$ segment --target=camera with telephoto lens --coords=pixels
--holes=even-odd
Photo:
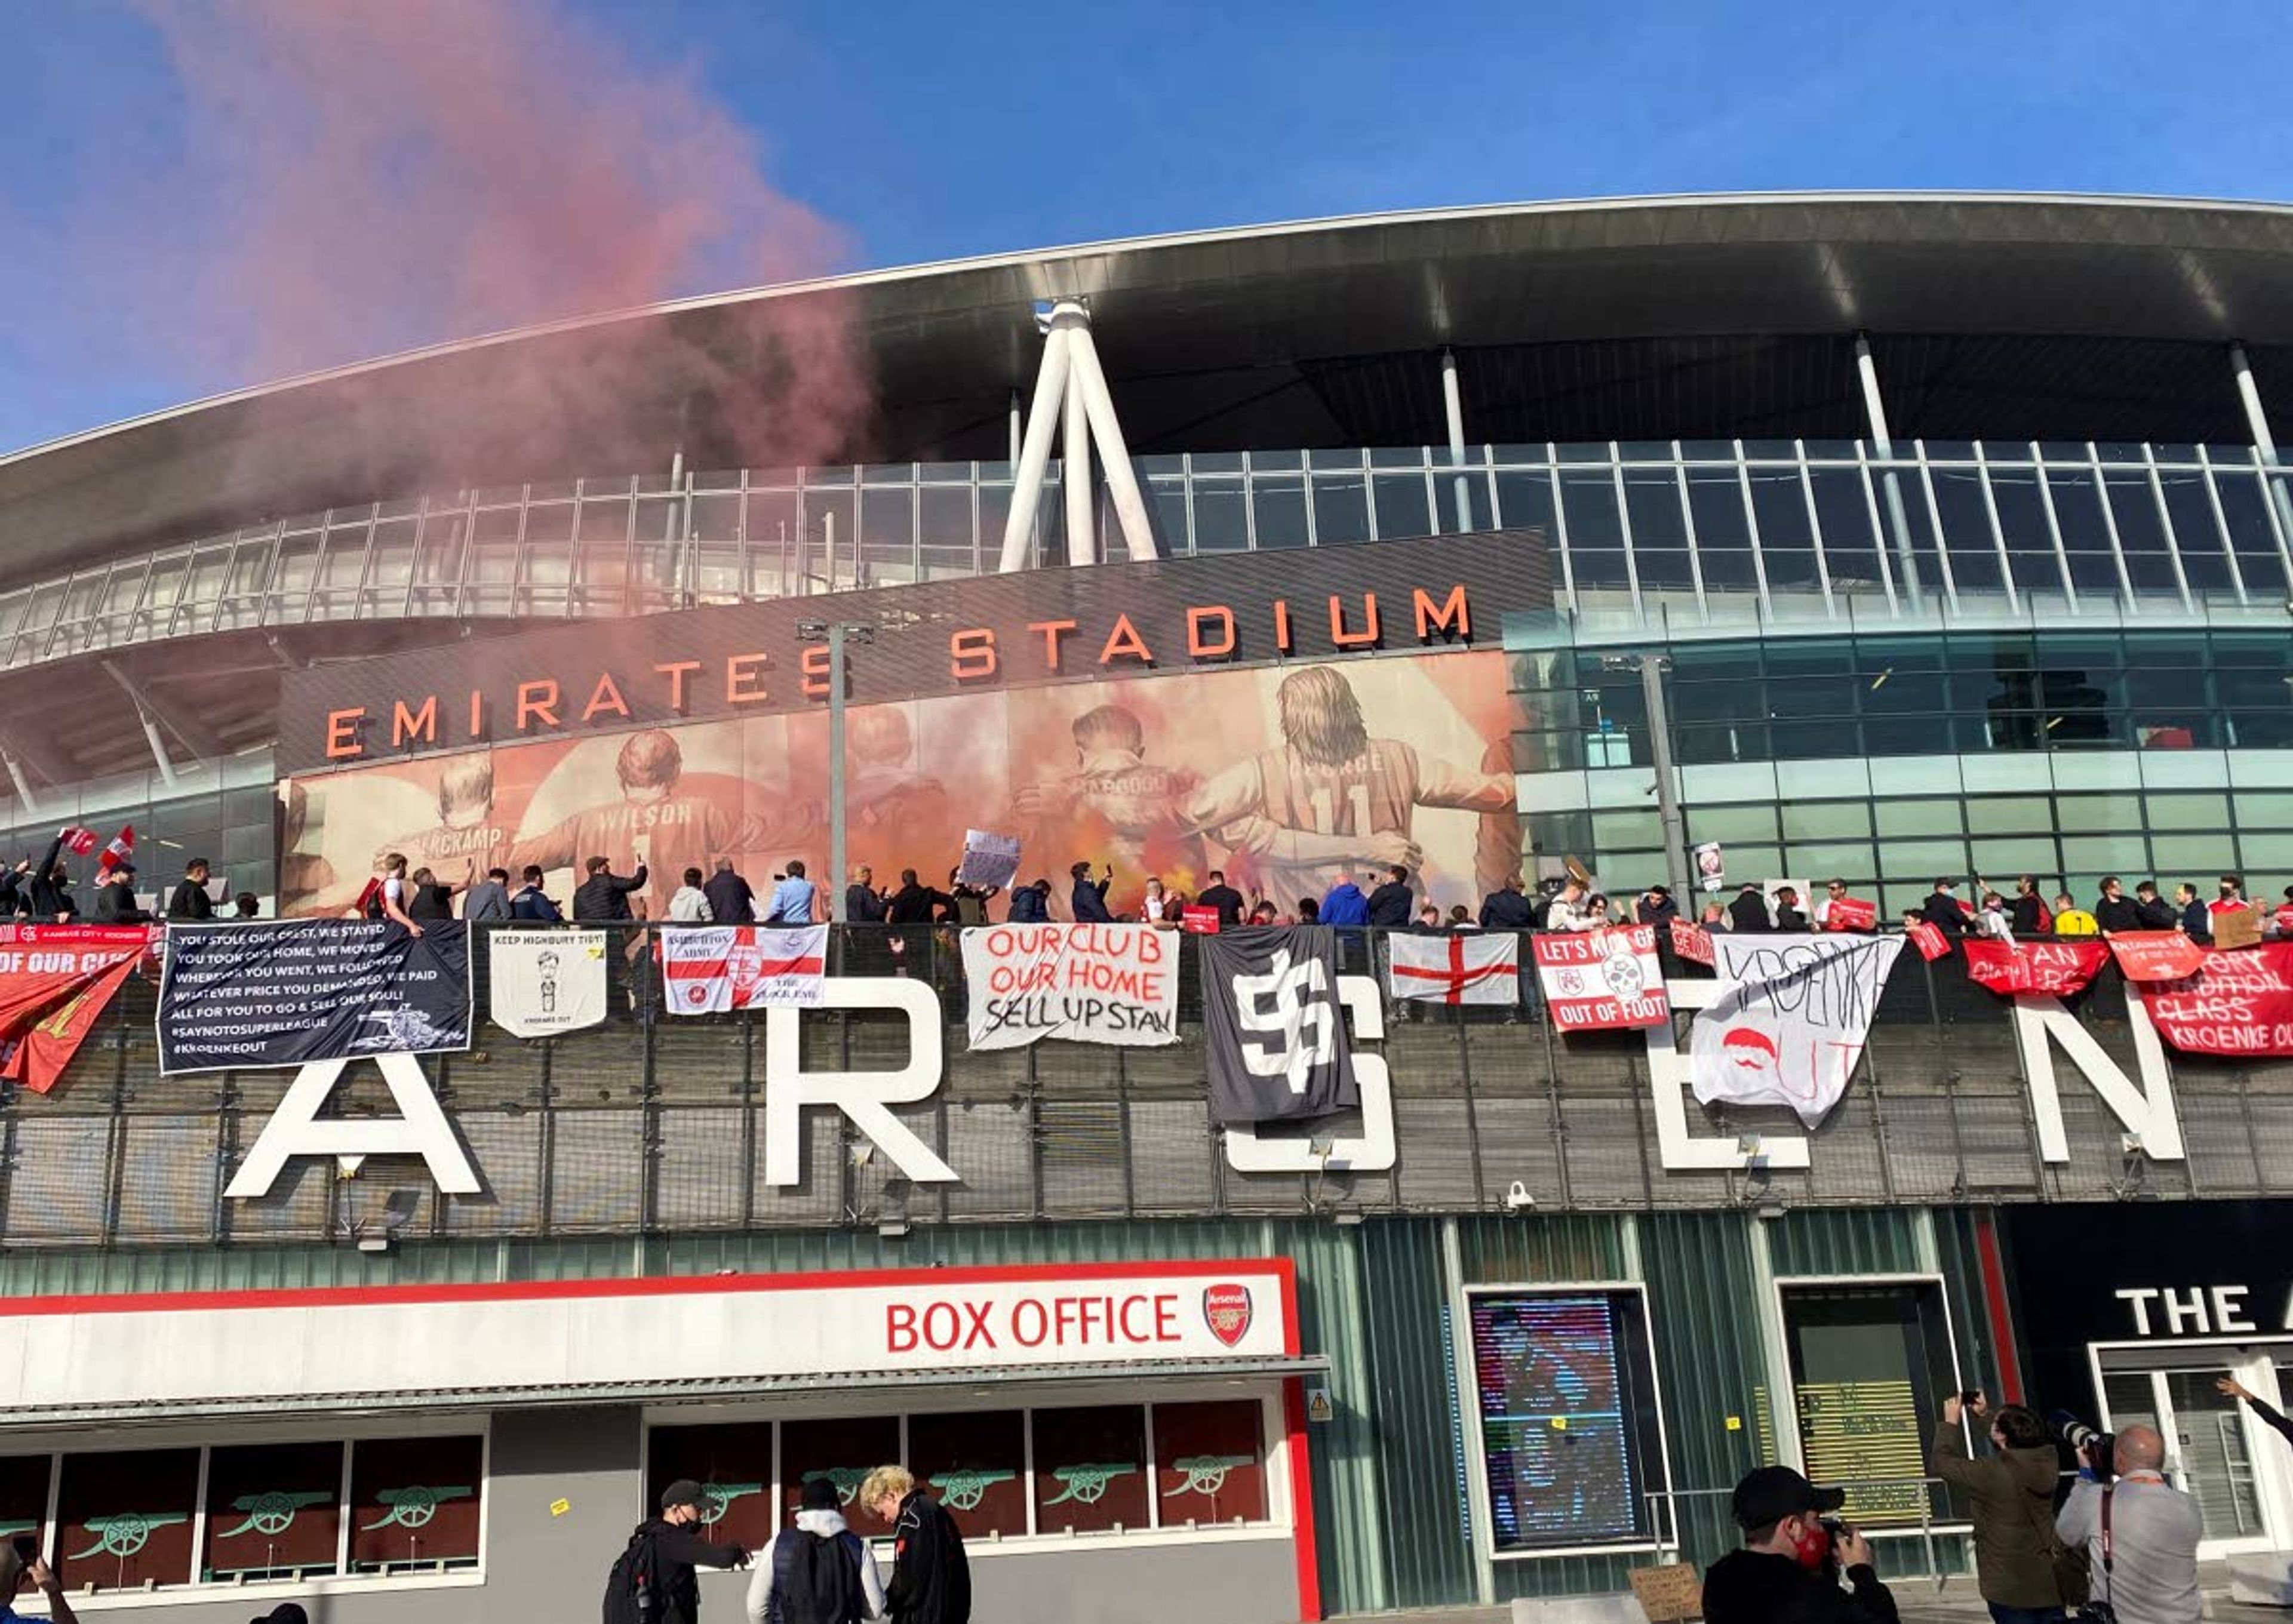
[[[2052,1411],[2048,1418],[2062,1442],[2097,1477],[2107,1483],[2114,1475],[2115,1434],[2092,1427],[2068,1411]]]

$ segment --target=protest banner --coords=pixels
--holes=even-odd
[[[1177,1042],[1178,959],[1176,943],[1150,925],[1040,924],[968,928],[961,933],[961,949],[968,994],[968,1030],[972,1050],[1020,1048],[1044,1038],[1126,1046],[1163,1046]]]
[[[700,1015],[773,1006],[817,1007],[822,1003],[828,927],[825,924],[789,928],[759,925],[674,926],[661,930],[659,939],[667,1006],[677,1015]]]
[[[1541,985],[1555,1025],[1563,1030],[1630,1029],[1657,1025],[1669,1019],[1669,1002],[1656,952],[1654,926],[1638,925],[1580,933],[1540,933],[1531,938]]]
[[[149,925],[0,925],[0,1074],[41,1094],[52,1087],[116,992],[147,954],[156,933]]]
[[[2204,949],[2178,930],[2115,932],[2108,939],[2109,947],[2122,974],[2131,982],[2179,981],[2200,973],[2205,960]]]
[[[387,921],[306,919],[170,927],[157,1021],[161,1072],[168,1074],[238,1067],[296,1067],[312,1061],[465,1050],[470,1046],[473,1001],[467,925],[458,921],[427,921],[420,936]]]
[[[974,828],[967,829],[963,854],[957,877],[959,884],[979,888],[1008,889],[1015,877],[1022,857],[1020,838]]]
[[[1870,932],[1876,930],[1877,909],[1876,901],[1846,896],[1827,901],[1824,929],[1832,932]]]
[[[1697,846],[1694,851],[1694,860],[1701,888],[1707,893],[1715,893],[1722,889],[1725,878],[1724,861],[1721,844],[1717,842],[1706,842]]]
[[[1965,944],[1969,979],[2003,995],[2032,994],[2059,997],[2073,995],[2085,990],[2111,956],[2106,943],[2092,940],[2024,942],[1969,938]]]
[[[1208,934],[1216,933],[1220,930],[1220,917],[1217,908],[1188,903],[1182,909],[1180,925],[1183,931],[1192,933]]]
[[[1951,949],[1951,941],[1938,926],[1924,919],[1917,919],[1906,925],[1906,934],[1925,961],[1932,962],[1948,956]]]
[[[1819,1123],[1843,1095],[1861,1052],[1888,974],[1903,947],[1903,938],[1778,933],[1717,939],[1720,980],[1730,984],[1717,1000],[1696,1015],[1690,1032],[1690,1081],[1698,1101],[1789,1106],[1809,1127]]]
[[[490,1018],[515,1036],[531,1038],[554,1036],[600,1024],[605,1017],[607,994],[606,933],[601,930],[570,931],[500,930],[489,934]]]
[[[1710,931],[1704,926],[1674,916],[1669,922],[1670,941],[1673,952],[1683,960],[1711,966],[1715,963],[1714,949]]]
[[[2181,982],[2133,983],[2165,1042],[2185,1053],[2248,1057],[2293,1056],[2293,943],[2272,942],[2237,950],[2205,952],[2200,973]]]

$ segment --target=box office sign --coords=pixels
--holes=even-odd
[[[783,1189],[803,1182],[806,1110],[837,1111],[905,1177],[919,1184],[960,1183],[962,1176],[895,1115],[893,1108],[930,1099],[944,1080],[946,1054],[944,1014],[934,988],[909,978],[828,977],[823,985],[824,1009],[896,1012],[907,1026],[907,1060],[895,1069],[849,1070],[807,1067],[799,1024],[808,1012],[779,1006],[763,1012],[763,1182]],[[478,1171],[412,1054],[376,1056],[402,1115],[393,1119],[325,1117],[322,1107],[349,1062],[338,1060],[307,1067],[254,1141],[225,1193],[238,1199],[266,1196],[288,1160],[331,1156],[351,1168],[367,1154],[412,1154],[424,1159],[441,1191],[473,1194],[482,1187]],[[2059,1165],[2070,1158],[2056,1069],[2057,1051],[2153,1161],[2180,1161],[2184,1154],[2163,1046],[2139,999],[2127,1005],[2137,1064],[2130,1077],[2057,998],[2030,995],[2016,998],[2013,1018],[2043,1160]],[[1237,1173],[1286,1175],[1388,1171],[1400,1156],[1389,1058],[1360,1045],[1385,1036],[1377,985],[1370,977],[1339,976],[1337,996],[1353,1044],[1350,1064],[1360,1095],[1359,1127],[1355,1137],[1263,1136],[1250,1126],[1226,1128],[1220,1136],[1226,1163]],[[1691,1081],[1689,1055],[1669,1022],[1642,1030],[1660,1165],[1674,1172],[1742,1169],[1755,1157],[1770,1168],[1807,1168],[1813,1140],[1805,1135],[1748,1135],[1694,1131],[1685,1098]],[[1714,981],[1675,981],[1667,989],[1674,1009],[1701,1012],[1730,985]]]

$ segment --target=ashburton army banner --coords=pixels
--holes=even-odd
[[[467,926],[460,921],[426,922],[419,937],[393,921],[298,920],[169,927],[157,1023],[161,1071],[168,1074],[230,1068],[296,1066],[313,1061],[461,1050],[470,1047],[473,1002]]]

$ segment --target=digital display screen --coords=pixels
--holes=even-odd
[[[1648,1533],[1647,1491],[1645,1465],[1657,1452],[1643,1446],[1648,1420],[1635,1397],[1648,1389],[1646,1338],[1635,1296],[1606,1293],[1568,1295],[1474,1295],[1470,1301],[1476,1391],[1494,1547],[1498,1550],[1631,1539]]]

